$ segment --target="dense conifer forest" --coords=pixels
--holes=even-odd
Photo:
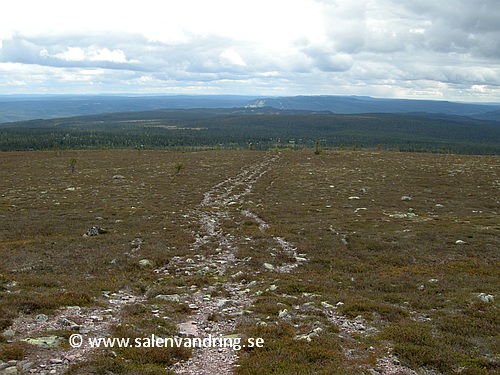
[[[324,149],[381,149],[420,152],[447,152],[473,154],[500,154],[500,123],[493,121],[479,120],[460,116],[417,114],[335,114],[328,112],[288,111],[268,107],[264,108],[188,109],[175,109],[117,113],[6,123],[0,125],[0,151],[22,150],[79,149],[162,149],[182,151],[193,151],[203,149],[242,149],[249,148],[263,150],[278,148],[302,149],[314,147],[318,140]]]

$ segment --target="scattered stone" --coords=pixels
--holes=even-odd
[[[238,272],[234,274],[230,277],[235,278],[236,278],[240,277],[244,275],[242,271],[238,271]]]
[[[111,178],[116,179],[123,179],[126,178],[122,175],[115,175]]]
[[[146,259],[143,259],[138,262],[138,263],[140,267],[148,267],[152,266],[152,264],[150,260]]]
[[[135,239],[130,242],[132,243],[130,243],[132,247],[137,248],[137,249],[140,248],[143,243],[143,240],[140,238],[135,238]]]
[[[198,305],[194,304],[189,304],[188,307],[193,310],[195,310],[199,309]]]
[[[329,309],[335,308],[334,307],[334,306],[325,301],[324,301],[322,302],[321,303],[321,304],[324,308]]]
[[[477,298],[482,301],[488,303],[493,303],[494,301],[494,296],[489,294],[483,293],[481,293],[477,295]]]
[[[64,326],[68,327],[72,330],[79,330],[80,328],[80,326],[76,323],[66,318],[61,318],[60,320],[59,318],[59,323],[63,325]]]
[[[195,321],[186,321],[188,322],[181,323],[177,326],[181,335],[188,336],[196,336],[198,335],[197,322]]]
[[[410,201],[414,199],[410,196],[406,195],[405,195],[401,197],[401,200],[404,201]]]
[[[230,300],[224,299],[220,299],[216,304],[217,307],[221,308]]]
[[[352,196],[347,199],[351,200],[360,200],[360,197],[358,196]]]
[[[302,308],[305,310],[310,310],[315,308],[315,303],[313,302],[307,302],[302,305]]]
[[[466,242],[462,240],[458,240],[454,243],[459,244],[465,244]]]
[[[94,226],[90,228],[89,229],[84,235],[85,236],[96,236],[107,233],[107,230],[104,229],[96,226]]]
[[[275,267],[273,267],[275,266],[269,263],[264,263],[263,265],[265,269],[270,270],[274,270]]]
[[[403,213],[390,214],[389,217],[400,219],[407,218],[413,218],[418,216],[418,215],[412,212],[410,212],[405,214]]]
[[[48,321],[48,316],[44,314],[39,314],[35,316],[35,320],[39,322],[44,322]]]
[[[357,317],[356,315],[355,322],[358,323],[364,323],[365,320],[362,315],[358,315]]]
[[[2,334],[2,336],[7,340],[11,340],[15,335],[16,333],[17,332],[11,329],[6,329]]]
[[[280,310],[278,314],[278,317],[283,319],[284,318],[288,317],[290,314],[288,310],[286,309],[282,309],[284,310]]]
[[[33,362],[31,362],[27,360],[25,360],[18,362],[17,365],[18,366],[24,371],[28,371],[33,365]]]
[[[1,370],[1,374],[4,375],[18,374],[18,371],[16,366],[11,366],[9,367],[4,368],[6,369]]]
[[[180,296],[178,294],[166,295],[161,295],[161,294],[154,297],[157,299],[159,299],[172,302],[180,302],[181,300]]]
[[[318,337],[319,335],[323,330],[321,327],[316,327],[311,331],[306,334],[299,335],[294,338],[297,340],[306,340],[307,342],[311,342],[313,337]]]
[[[58,346],[62,338],[57,336],[44,336],[46,337],[32,338],[27,338],[21,341],[24,341],[32,345],[48,348],[54,347]]]

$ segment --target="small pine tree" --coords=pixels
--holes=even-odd
[[[177,162],[178,163],[174,164],[174,168],[176,171],[176,175],[180,173],[181,170],[185,168],[183,163]]]
[[[77,160],[74,158],[70,158],[69,161],[70,169],[72,176],[75,172],[76,164],[77,164]]]
[[[318,140],[316,140],[315,143],[315,150],[314,154],[316,155],[320,155],[322,153],[321,142]]]

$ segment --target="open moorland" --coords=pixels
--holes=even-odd
[[[500,372],[500,220],[500,160],[498,156],[410,153],[387,151],[342,150],[317,152],[313,148],[297,151],[218,150],[188,153],[138,150],[4,152],[0,154],[0,373],[71,374],[439,374],[491,374]],[[150,337],[207,337],[240,338],[243,345],[253,338],[263,338],[263,347],[163,347],[93,348],[84,340],[101,337],[138,339]],[[72,348],[70,338],[75,334],[82,335],[82,346]]]

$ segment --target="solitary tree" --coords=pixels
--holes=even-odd
[[[69,161],[70,169],[72,176],[75,172],[76,164],[77,164],[77,160],[74,158],[70,158]]]
[[[176,174],[179,174],[182,169],[184,169],[184,164],[180,163],[182,162],[177,162],[174,166],[175,171],[176,169]]]
[[[322,153],[321,144],[322,143],[318,140],[316,140],[315,143],[315,150],[314,154],[319,155]]]

